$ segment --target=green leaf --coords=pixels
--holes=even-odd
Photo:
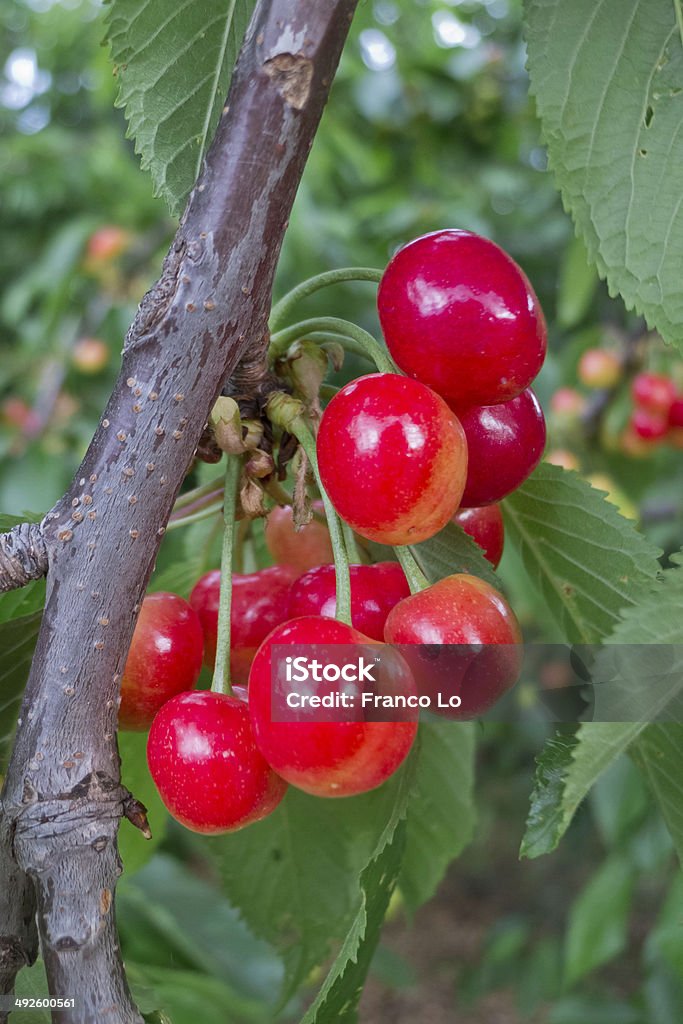
[[[411,546],[412,551],[420,566],[431,583],[455,573],[468,573],[482,578],[498,588],[501,584],[479,545],[466,534],[459,525],[451,522],[443,529],[427,541]]]
[[[679,857],[683,866],[683,773],[681,763],[681,750],[683,750],[683,724],[672,722],[650,725],[643,732],[634,749],[634,757],[636,764],[640,767],[656,798]]]
[[[416,759],[414,755],[400,773],[390,816],[369,862],[360,875],[360,901],[345,940],[316,999],[302,1020],[301,1024],[353,1024],[357,1019],[357,1006],[369,968],[379,940],[382,924],[400,872],[406,837],[405,813],[413,782],[413,772]]]
[[[590,643],[597,642],[616,628],[621,610],[635,604],[640,594],[656,580],[659,569],[658,556],[662,553],[648,541],[603,497],[604,493],[593,488],[578,475],[549,464],[543,464],[504,504],[505,520],[509,538],[519,548],[525,567],[568,641]]]
[[[4,769],[8,759],[20,704],[29,671],[42,616],[39,612],[0,624],[0,770]]]
[[[168,820],[168,815],[150,775],[147,765],[146,752],[147,734],[143,733],[121,731],[118,735],[118,743],[121,760],[122,783],[147,809],[152,838],[148,841],[138,829],[125,819],[121,823],[118,838],[119,851],[127,874],[137,871],[147,863],[164,836]]]
[[[565,252],[560,270],[559,289],[557,308],[557,320],[560,327],[567,329],[575,328],[587,313],[596,291],[598,280],[595,269],[588,260],[585,247],[579,238],[574,238],[570,242]]]
[[[420,726],[421,745],[416,774],[416,783],[408,804],[406,846],[399,884],[409,910],[413,911],[433,896],[449,865],[462,851],[471,839],[475,822],[474,785],[475,730],[471,723],[441,722],[422,722]]]
[[[528,68],[550,160],[566,208],[570,211],[589,254],[613,294],[620,293],[628,309],[635,308],[668,340],[680,345],[683,308],[680,268],[683,255],[683,206],[680,195],[679,169],[683,160],[683,51],[672,0],[526,0]]]
[[[117,105],[123,107],[142,167],[151,173],[156,194],[162,195],[173,214],[179,211],[197,177],[225,101],[234,63],[256,0],[213,0],[169,6],[164,0],[111,0],[108,13],[108,40],[120,83]]]
[[[586,974],[617,956],[626,945],[628,919],[634,887],[634,871],[629,862],[614,854],[607,859],[573,903],[569,918],[565,952],[565,975],[567,984],[572,985]]]

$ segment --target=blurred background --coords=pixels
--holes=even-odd
[[[437,227],[464,227],[491,237],[516,257],[534,284],[549,319],[550,354],[537,386],[549,423],[548,458],[585,474],[669,554],[681,548],[683,532],[682,424],[651,425],[635,414],[630,381],[640,369],[662,374],[683,390],[683,366],[596,280],[554,187],[528,92],[520,1],[509,0],[362,0],[292,217],[278,274],[277,295],[321,270],[350,265],[383,267],[400,243]],[[116,376],[123,338],[140,299],[157,276],[175,226],[139,165],[115,101],[116,83],[103,41],[105,12],[94,0],[2,0],[0,24],[0,511],[43,513],[61,495],[79,463]],[[676,870],[670,841],[635,767],[624,759],[601,780],[557,853],[535,862],[517,860],[537,752],[549,727],[527,713],[518,725],[490,723],[480,728],[479,821],[474,844],[451,870],[437,898],[408,923],[397,898],[362,1004],[361,1021],[480,1024],[679,1024],[683,1017],[683,885]],[[119,910],[124,949],[139,994],[151,989],[177,1022],[271,1021],[280,967],[270,950],[252,937],[221,895],[198,840],[169,826],[151,856],[124,840],[125,875]],[[309,300],[310,314],[340,315],[378,333],[373,289],[361,284],[325,292]],[[529,640],[549,636],[544,610],[511,550],[506,552],[500,571]],[[138,737],[127,737],[128,754],[131,765],[142,756]],[[167,542],[175,560],[186,541],[175,535]],[[340,380],[366,369],[349,359]],[[296,1019],[298,1003],[283,1015]]]

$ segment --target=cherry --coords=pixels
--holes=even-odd
[[[632,384],[632,396],[635,403],[640,406],[653,412],[660,413],[667,417],[676,397],[676,391],[674,383],[670,378],[662,374],[647,372],[641,372],[634,377]]]
[[[317,565],[328,563],[333,559],[333,551],[327,526],[315,519],[297,531],[294,526],[292,508],[288,506],[277,506],[269,513],[265,527],[265,539],[267,548],[274,559],[280,564],[292,566],[301,573]],[[324,514],[323,501],[313,501],[313,510]]]
[[[400,645],[400,650],[412,670],[420,693],[430,695],[433,710],[438,711],[437,696],[441,692],[447,701],[450,696],[461,696],[461,707],[441,710],[447,717],[469,718],[482,714],[516,683],[520,673],[522,660],[521,631],[514,613],[502,595],[485,581],[467,574],[455,574],[401,601],[389,614],[385,628],[385,641]]]
[[[495,503],[487,506],[462,509],[453,517],[455,522],[483,549],[485,556],[496,569],[501,559],[504,546],[504,525],[502,511],[499,505]]]
[[[683,395],[677,395],[672,404],[669,411],[669,426],[676,428],[680,428],[683,427]]]
[[[131,240],[131,233],[117,225],[104,225],[95,231],[88,240],[86,248],[86,261],[94,265],[109,263],[129,247]]]
[[[441,398],[422,383],[396,374],[370,374],[347,384],[330,401],[322,415],[317,442],[319,466],[322,483],[339,514],[362,536],[384,544],[401,545],[426,540],[445,526],[459,506],[467,468],[467,447],[460,422]]]
[[[287,683],[284,678],[285,658],[278,658],[276,676],[272,662],[273,648],[277,645],[296,645],[295,652],[302,653],[310,644],[325,645],[327,655],[339,649],[339,667],[348,661],[349,648],[369,643],[371,651],[377,651],[377,645],[352,627],[333,619],[316,616],[305,616],[290,621],[276,628],[258,649],[249,678],[249,705],[256,741],[263,755],[276,772],[293,785],[316,796],[331,797],[349,796],[376,788],[394,773],[410,751],[417,731],[417,720],[387,721],[368,720],[358,708],[335,709],[333,721],[329,710],[305,709],[289,713],[299,720],[277,720],[277,709],[285,706],[286,694],[304,686],[307,694],[321,697],[340,690],[357,698],[361,690],[360,684],[309,681],[305,684]],[[399,655],[384,647],[384,660],[390,661],[394,692],[414,694],[413,680]],[[319,658],[319,646],[313,656]],[[364,659],[370,660],[367,648]]]
[[[554,417],[562,423],[568,426],[576,422],[585,410],[586,404],[586,399],[580,392],[573,388],[561,387],[552,394],[549,404],[550,410]]]
[[[109,363],[110,353],[109,348],[103,340],[98,338],[84,337],[76,342],[72,351],[72,361],[75,368],[83,374],[92,375],[99,373]]]
[[[286,620],[289,590],[298,573],[289,566],[274,566],[249,574],[233,574],[232,581],[230,673],[232,682],[246,683],[253,658],[259,645],[273,628]],[[214,570],[199,578],[190,595],[190,603],[199,617],[204,635],[204,662],[209,667],[213,668],[216,653],[221,570]]]
[[[637,437],[647,441],[654,441],[662,439],[667,433],[669,428],[669,418],[666,412],[662,413],[653,409],[641,406],[634,409],[631,415],[629,426]]]
[[[472,408],[461,416],[461,422],[466,435],[469,454],[467,480],[462,499],[463,507],[477,507],[498,501],[514,490],[529,476],[540,460],[545,446],[546,432],[544,416],[538,400],[530,388],[510,401],[499,405]]]
[[[538,374],[546,354],[547,330],[540,304],[524,272],[501,248],[485,238],[464,230],[448,229],[425,235],[400,248],[387,267],[378,289],[378,311],[387,346],[399,367],[443,395],[456,409],[506,401],[520,393]]]
[[[256,747],[247,706],[240,698],[205,691],[178,694],[164,705],[153,721],[148,738],[147,753],[149,769],[164,804],[175,819],[193,831],[208,834],[234,831],[261,819],[273,811],[285,794],[288,785],[273,772]]]
[[[135,629],[121,684],[121,702],[119,712],[119,728],[140,731],[148,728],[159,708],[173,696],[194,687],[201,670],[204,641],[200,621],[194,609],[180,596],[166,592],[157,592],[145,597]]]
[[[350,565],[351,595],[351,614],[353,627],[372,639],[382,641],[384,625],[388,614],[395,604],[410,593],[409,587],[402,568],[397,562],[383,562],[372,565]],[[318,615],[333,619],[336,614],[336,586],[334,565],[323,565],[310,570],[299,578],[292,586],[289,597],[288,618],[310,615]]]
[[[622,364],[618,355],[614,351],[597,348],[590,348],[583,353],[578,364],[577,373],[578,379],[588,388],[612,388],[619,382],[622,372]]]
[[[549,464],[558,466],[566,470],[571,470],[578,471],[580,466],[579,460],[574,453],[566,449],[554,449],[545,456],[545,461]]]

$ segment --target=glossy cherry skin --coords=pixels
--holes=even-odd
[[[523,391],[537,375],[544,361],[547,343],[547,331],[542,309],[526,276],[512,258],[490,240],[464,230],[448,229],[421,236],[400,249],[388,264],[378,289],[378,311],[386,342],[395,361],[403,371],[429,385],[457,409],[506,401]]]
[[[385,544],[402,545],[426,540],[446,525],[460,504],[467,468],[467,447],[460,421],[437,394],[420,382],[395,374],[372,374],[350,382],[334,396],[324,411],[318,434],[317,448],[321,480],[336,510],[361,536]]]
[[[307,712],[297,721],[274,720],[273,705],[283,701],[286,686],[281,673],[271,682],[273,645],[298,645],[324,645],[329,650],[337,645],[355,645],[371,644],[375,651],[378,645],[351,627],[333,619],[306,615],[290,621],[274,630],[261,646],[254,660],[249,679],[249,705],[256,741],[263,755],[277,773],[293,785],[313,795],[324,797],[350,796],[376,788],[394,773],[408,754],[415,738],[417,727],[416,718],[400,721],[363,720],[357,710],[339,710],[332,721],[328,712]],[[400,692],[415,694],[414,682],[402,659],[396,653],[384,651],[397,667],[396,689]],[[307,692],[322,696],[340,688],[339,682],[306,683]],[[339,655],[349,650],[344,646]]]
[[[504,525],[502,511],[499,505],[495,503],[487,506],[461,509],[454,517],[454,521],[483,549],[485,556],[496,569],[501,559],[504,547]]]
[[[288,566],[274,566],[249,574],[233,574],[232,583],[230,672],[232,682],[243,684],[247,682],[251,663],[259,645],[274,627],[287,619],[287,607],[291,585],[298,575],[297,571]],[[199,579],[190,595],[190,603],[198,615],[204,634],[204,663],[212,669],[215,661],[220,593],[220,570],[213,570]]]
[[[580,358],[577,370],[578,379],[587,387],[594,388],[612,388],[618,383],[622,373],[622,363],[616,352],[597,348],[593,348],[585,351]]]
[[[636,407],[633,411],[630,418],[630,426],[633,432],[638,438],[648,441],[657,441],[665,437],[669,429],[669,418],[667,414],[644,407]]]
[[[665,375],[651,372],[641,372],[634,377],[632,384],[632,396],[635,403],[643,408],[667,416],[676,397],[676,389],[673,381]]]
[[[178,695],[164,705],[153,721],[148,740],[147,751],[149,770],[165,805],[173,817],[192,831],[209,834],[234,831],[261,819],[273,811],[285,794],[288,785],[273,772],[256,747],[247,704],[241,699],[207,691],[197,691]]]
[[[469,455],[467,480],[462,499],[462,507],[476,507],[497,502],[517,488],[532,472],[542,457],[546,439],[545,420],[539,402],[530,388],[509,402],[494,406],[478,407],[469,410],[460,417],[467,439]]]
[[[144,598],[132,640],[121,684],[121,702],[119,712],[119,728],[138,731],[147,729],[161,706],[178,693],[193,689],[201,670],[204,646],[204,639],[199,619],[193,608],[181,597],[172,593],[160,592],[150,594]]]
[[[292,508],[288,506],[276,506],[268,515],[265,526],[265,539],[268,550],[277,563],[290,566],[302,573],[312,567],[333,561],[333,551],[327,525],[315,519],[297,531],[294,526]],[[312,503],[314,511],[324,514],[323,502],[318,500]]]
[[[373,639],[382,642],[385,621],[392,607],[410,593],[409,587],[402,568],[397,562],[384,562],[371,565],[350,565],[351,595],[351,617],[354,628]],[[308,615],[318,615],[333,619],[336,614],[336,582],[334,565],[323,565],[310,570],[304,574],[292,585],[289,596],[288,619]]]
[[[421,694],[429,694],[433,711],[458,719],[475,717],[486,711],[517,682],[522,664],[521,631],[514,613],[502,595],[485,581],[467,574],[458,574],[446,578],[397,604],[388,617],[385,629],[385,641],[397,645],[410,666]],[[459,695],[463,701],[460,708],[438,709],[436,697],[439,692],[446,695]]]

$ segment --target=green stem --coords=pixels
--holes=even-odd
[[[674,6],[680,37],[683,45],[683,10],[681,4],[681,0],[674,0]]]
[[[343,520],[341,520],[341,525],[348,557],[351,563],[356,564],[360,564],[362,560],[359,552],[354,533],[350,526]]]
[[[368,281],[378,284],[382,277],[383,271],[372,268],[363,268],[351,267],[333,270],[315,276],[301,283],[284,296],[272,309],[270,319],[271,329],[275,330],[281,323],[285,321],[289,312],[297,303],[320,289],[339,283],[353,281]]]
[[[214,492],[222,489],[223,485],[223,476],[181,494],[176,500],[173,509],[174,513],[192,504],[199,499]]]
[[[351,626],[351,603],[349,562],[340,520],[321,483],[319,473],[315,437],[302,417],[297,417],[294,421],[288,424],[287,429],[297,438],[309,461],[316,479],[324,506],[334,555],[336,582],[336,618]]]
[[[170,520],[166,528],[167,532],[207,519],[220,512],[223,505],[223,500],[219,502],[211,504],[196,512],[185,516],[181,516]]]
[[[232,693],[230,681],[230,642],[232,583],[232,564],[235,524],[236,498],[241,469],[242,458],[228,455],[225,478],[223,513],[224,525],[221,561],[221,580],[218,615],[216,656],[211,691],[228,695]]]
[[[427,578],[419,566],[409,546],[395,546],[394,550],[399,561],[403,569],[412,594],[419,592],[425,589],[430,585]]]
[[[354,344],[354,350],[361,352],[374,362],[380,372],[391,373],[398,372],[387,351],[373,336],[357,325],[342,319],[331,317],[318,317],[299,322],[272,335],[269,352],[271,362],[284,354],[291,343],[301,337],[320,332],[333,333]]]

